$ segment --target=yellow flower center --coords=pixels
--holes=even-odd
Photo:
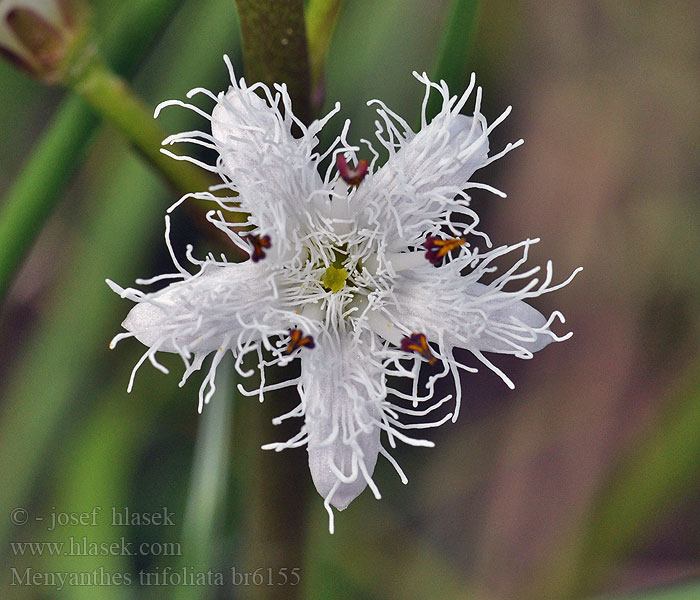
[[[346,269],[341,267],[341,268],[331,265],[326,270],[322,278],[322,283],[324,287],[334,293],[336,293],[343,288],[348,277],[348,273]]]

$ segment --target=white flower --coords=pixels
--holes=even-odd
[[[406,477],[380,440],[394,448],[397,439],[415,446],[434,446],[430,441],[411,437],[405,431],[436,426],[457,417],[461,395],[459,371],[477,371],[454,357],[454,348],[465,348],[512,387],[511,381],[483,354],[491,352],[528,358],[552,341],[566,340],[549,329],[560,313],[545,317],[524,301],[566,285],[575,274],[553,286],[551,264],[547,264],[542,281],[535,277],[539,267],[523,270],[529,248],[537,239],[492,249],[488,236],[476,230],[478,220],[464,191],[477,186],[504,195],[489,186],[469,181],[474,172],[521,143],[512,144],[489,158],[488,135],[509,111],[489,126],[480,110],[481,89],[477,88],[473,117],[460,115],[474,88],[474,77],[462,97],[450,97],[446,85],[431,83],[425,74],[413,74],[425,87],[425,100],[432,89],[443,95],[442,111],[428,124],[423,101],[423,124],[418,134],[378,100],[377,138],[389,157],[378,169],[379,153],[364,140],[372,164],[357,160],[359,148],[347,144],[348,120],[339,138],[322,155],[315,150],[318,133],[339,108],[307,127],[295,119],[285,86],[246,85],[243,79],[237,82],[227,57],[232,86],[217,96],[198,88],[188,94],[204,93],[216,103],[211,115],[192,105],[173,100],[160,105],[184,105],[210,120],[212,133],[193,131],[172,136],[163,143],[193,142],[218,152],[215,166],[177,155],[220,175],[224,183],[215,190],[187,195],[170,210],[189,197],[209,200],[217,206],[206,218],[252,259],[238,264],[210,256],[198,261],[188,246],[187,257],[196,266],[194,275],[179,265],[170,245],[166,216],[166,240],[178,273],[136,283],[149,284],[170,279],[175,281],[151,294],[107,282],[118,294],[137,302],[122,325],[129,331],[116,336],[112,343],[132,335],[149,347],[134,371],[147,359],[165,372],[155,358],[158,351],[177,352],[185,363],[184,381],[213,355],[200,394],[199,411],[214,393],[216,369],[226,351],[233,351],[240,376],[253,375],[242,367],[245,354],[257,354],[260,387],[240,392],[262,399],[267,390],[296,386],[301,400],[294,410],[275,419],[275,424],[294,416],[305,419],[297,436],[263,447],[278,450],[307,445],[312,478],[334,523],[330,504],[342,510],[369,485],[377,499],[381,496],[371,477],[379,454],[386,457],[406,483]],[[265,367],[284,364],[300,359],[301,375],[276,385],[265,382]],[[456,392],[451,413],[441,408],[453,395],[436,398],[436,383],[444,376],[452,376]],[[246,213],[250,232],[239,236],[231,212]],[[239,196],[223,199],[210,193],[225,188]],[[389,387],[402,378],[410,380],[409,386]],[[502,272],[499,266],[512,255],[511,266]],[[428,364],[423,379],[418,380],[422,366]]]

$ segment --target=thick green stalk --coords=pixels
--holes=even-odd
[[[453,0],[452,6],[443,35],[437,60],[433,73],[435,78],[445,80],[453,93],[462,87],[469,71],[468,62],[472,47],[473,38],[478,10],[479,0]],[[439,111],[443,100],[436,94],[432,94],[427,108],[428,118],[435,116]]]
[[[4,297],[14,274],[48,218],[66,186],[82,161],[87,147],[100,121],[94,112],[78,98],[69,97],[62,103],[12,187],[0,203],[0,241],[4,250],[0,253],[0,298]],[[164,26],[183,0],[141,0],[126,3],[108,32],[102,45],[105,56],[117,71],[130,75],[154,41],[156,32]]]
[[[311,117],[309,65],[303,0],[237,0],[244,54],[244,64],[246,77],[249,82],[259,81],[269,85],[276,83],[285,83],[288,88],[295,114],[303,122],[308,123]]]
[[[262,452],[259,446],[273,436],[269,421],[286,410],[279,408],[291,394],[282,392],[268,393],[262,406],[252,406],[252,401],[247,398],[239,402],[238,422],[246,423],[248,437],[244,447],[250,455],[245,473],[249,543],[248,560],[251,568],[269,568],[276,574],[281,568],[290,569],[300,566],[302,560],[306,525],[304,501],[308,473],[306,453],[288,451],[280,453]],[[303,0],[237,0],[243,45],[245,73],[248,82],[261,81],[269,85],[273,83],[285,83],[288,88],[295,114],[302,122],[308,123],[311,118],[309,66]],[[301,597],[301,586],[282,585],[274,586],[256,586],[251,591],[255,600],[292,600]],[[274,438],[284,437],[284,431],[277,431]],[[285,430],[286,424],[276,429]],[[296,402],[296,393],[290,398]]]
[[[102,117],[120,130],[124,135],[141,153],[168,181],[174,188],[182,193],[205,190],[214,182],[204,170],[188,162],[175,160],[160,152],[161,142],[167,135],[154,119],[151,111],[129,88],[125,81],[111,71],[100,61],[96,61],[82,75],[72,88],[80,96]]]
[[[299,423],[288,421],[276,427],[271,424],[273,418],[290,410],[298,401],[295,392],[266,393],[262,405],[253,398],[239,398],[237,402],[236,423],[241,424],[236,430],[237,443],[233,453],[237,456],[235,470],[242,489],[242,497],[245,505],[246,547],[245,564],[248,572],[258,570],[271,573],[277,582],[281,582],[281,574],[296,569],[302,578],[307,520],[306,499],[309,486],[308,453],[302,448],[277,452],[260,449],[263,443],[288,439],[298,432]],[[286,585],[273,585],[253,586],[249,591],[251,600],[294,600],[302,597],[302,585],[291,575]]]

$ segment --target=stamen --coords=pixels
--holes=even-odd
[[[404,337],[401,342],[401,349],[407,352],[411,351],[416,352],[426,359],[429,365],[433,366],[438,360],[432,353],[424,334],[420,333],[414,333],[410,336]]]
[[[267,249],[271,247],[270,235],[261,236],[253,234],[242,234],[242,238],[250,243],[253,247],[253,251],[251,258],[253,262],[257,262],[267,256],[263,249]]]
[[[438,265],[447,254],[452,250],[466,243],[466,238],[455,238],[441,239],[430,235],[422,245],[426,250],[426,257],[433,265]]]
[[[369,165],[367,161],[363,159],[359,160],[357,166],[353,169],[350,168],[343,154],[337,154],[336,163],[341,178],[349,185],[357,187],[362,182],[368,171]]]
[[[303,332],[299,329],[290,329],[289,331],[290,341],[283,354],[290,355],[298,348],[305,347],[312,349],[316,346],[312,336],[303,336]]]

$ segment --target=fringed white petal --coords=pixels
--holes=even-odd
[[[247,353],[264,347],[272,351],[276,362],[285,362],[289,360],[278,347],[273,347],[268,338],[279,339],[287,336],[289,329],[301,326],[309,333],[314,333],[316,324],[296,312],[281,308],[280,289],[283,285],[261,265],[248,261],[240,264],[220,263],[209,259],[200,263],[200,271],[194,276],[184,271],[168,277],[180,280],[156,292],[147,293],[131,288],[124,289],[110,281],[108,283],[115,292],[136,302],[123,324],[128,332],[119,334],[112,340],[111,347],[125,337],[137,337],[148,349],[133,370],[128,389],[132,388],[136,372],[146,360],[163,372],[168,372],[155,358],[158,351],[179,353],[185,367],[181,385],[196,371],[200,370],[207,356],[214,354],[200,392],[199,411],[214,394],[216,369],[225,352],[230,350],[240,359]]]
[[[400,204],[396,207],[408,208],[418,200],[428,203],[433,193],[441,188],[465,189],[473,173],[485,164],[488,157],[489,143],[483,116],[473,117],[445,112],[438,115],[428,126],[417,133],[406,138],[399,149],[373,177],[373,184],[379,188],[383,194]]]
[[[544,348],[553,339],[543,333],[547,320],[540,312],[520,299],[517,293],[495,291],[485,285],[464,280],[453,281],[451,289],[443,289],[439,280],[432,280],[428,277],[405,276],[397,283],[401,309],[398,321],[413,331],[424,332],[429,339],[436,340],[443,337],[450,346],[479,351],[512,354],[525,358]]]
[[[478,217],[469,207],[468,197],[463,192],[472,187],[483,187],[503,196],[504,194],[489,186],[469,181],[474,172],[490,162],[488,133],[494,128],[489,126],[480,111],[481,89],[477,90],[473,117],[459,114],[474,90],[475,81],[473,77],[469,88],[461,97],[451,96],[444,82],[436,85],[424,75],[413,74],[426,86],[426,99],[431,90],[442,95],[443,104],[440,112],[428,124],[425,112],[427,101],[423,108],[423,128],[415,134],[402,119],[379,101],[375,101],[379,117],[377,137],[389,154],[386,164],[367,178],[354,197],[358,213],[372,215],[372,219],[393,227],[400,237],[409,242],[420,240],[425,234],[437,232],[440,226],[448,222],[452,213],[463,215],[464,227],[473,229],[478,224]],[[504,153],[519,144],[510,144]],[[507,116],[507,110],[498,121]]]
[[[324,336],[313,353],[306,353],[302,358],[302,370],[300,390],[305,410],[305,426],[308,436],[309,465],[314,484],[319,494],[341,511],[370,484],[380,449],[381,404],[384,399],[385,389],[382,371],[349,336]]]
[[[209,119],[211,123],[211,133],[204,131],[190,131],[168,137],[163,144],[192,143],[216,150],[219,155],[215,165],[203,165],[193,158],[168,154],[181,160],[187,160],[219,174],[224,183],[219,189],[226,188],[238,195],[234,198],[220,199],[201,191],[200,197],[211,200],[227,211],[250,213],[249,223],[255,226],[254,232],[272,236],[274,252],[290,260],[298,246],[298,240],[313,230],[317,205],[321,199],[328,205],[332,183],[325,184],[318,171],[319,154],[314,150],[318,141],[316,135],[331,116],[338,111],[338,106],[323,119],[306,126],[294,116],[286,86],[276,84],[273,90],[260,83],[248,87],[244,79],[236,80],[230,61],[225,57],[231,76],[231,87],[217,96],[205,89],[195,88],[189,92],[188,97],[203,94],[216,101],[211,116],[194,105],[178,101],[168,101],[157,107],[156,116],[164,106],[174,105],[185,107]]]
[[[157,292],[145,294],[131,290],[125,290],[123,295],[137,302],[123,323],[124,327],[145,345],[150,346],[158,345],[158,350],[169,352],[195,351],[207,353],[219,349],[225,338],[229,338],[231,346],[235,348],[243,331],[250,329],[258,331],[264,323],[266,328],[279,329],[283,324],[278,314],[274,312],[274,295],[264,269],[251,261],[238,264],[204,263],[199,273],[193,276],[187,276]]]
[[[278,247],[287,246],[292,250],[298,238],[308,229],[315,198],[323,184],[312,156],[316,140],[312,133],[302,125],[296,124],[303,131],[301,137],[295,138],[291,132],[295,123],[290,110],[282,116],[281,105],[290,105],[286,88],[281,86],[275,96],[264,86],[246,87],[242,79],[239,84],[234,83],[226,94],[220,94],[212,115],[212,134],[220,155],[219,169],[223,179],[230,182],[231,188],[239,194],[240,208],[251,214],[259,232],[273,236]],[[265,100],[256,94],[255,89],[264,92]]]
[[[393,293],[397,301],[393,312],[397,325],[426,335],[428,339],[439,344],[443,355],[449,356],[454,348],[468,349],[482,362],[497,373],[512,388],[512,383],[502,372],[483,356],[483,352],[510,354],[527,360],[551,342],[567,339],[571,334],[561,336],[552,331],[551,326],[555,319],[564,320],[556,310],[548,319],[525,301],[558,289],[569,283],[578,270],[560,284],[552,284],[553,277],[551,263],[547,264],[542,281],[534,276],[540,272],[539,266],[523,271],[519,270],[526,263],[529,246],[537,240],[529,240],[515,246],[496,249],[477,258],[466,255],[436,269],[430,265],[399,273],[394,283]],[[519,249],[524,253],[512,267],[488,284],[478,283],[481,277],[488,274],[493,278],[492,261]],[[460,276],[460,271],[468,264],[473,270],[467,276]],[[519,284],[519,289],[513,289],[513,284]]]

